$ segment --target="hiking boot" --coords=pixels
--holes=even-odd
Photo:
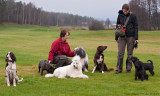
[[[121,71],[116,70],[115,74],[118,74],[123,72]]]
[[[131,73],[131,70],[127,70],[126,73]]]

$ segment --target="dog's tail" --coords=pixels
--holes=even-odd
[[[46,74],[45,77],[46,78],[50,77],[54,77],[54,74]]]
[[[114,68],[108,68],[107,71],[109,72],[114,70]]]
[[[17,81],[19,82],[23,81],[23,78],[20,78],[22,79]]]
[[[150,61],[152,65],[153,65],[153,64],[152,60],[149,60],[146,62]]]

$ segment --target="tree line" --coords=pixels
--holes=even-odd
[[[144,30],[160,30],[160,0],[130,0],[129,4],[132,12],[135,13],[138,19],[139,27],[139,29]]]
[[[7,22],[11,22],[21,24],[29,24],[45,26],[88,26],[96,21],[95,20],[95,19],[91,17],[82,16],[65,13],[51,12],[44,11],[42,8],[37,8],[34,4],[30,3],[27,4],[23,2],[16,2],[13,0],[0,0],[0,23]],[[134,14],[136,14],[138,21],[140,31],[141,30],[160,30],[160,0],[130,0],[129,3],[131,10]],[[99,22],[108,27],[111,25],[109,18],[107,18],[106,21],[101,20],[103,21],[96,20]]]
[[[0,23],[5,22],[11,22],[21,24],[29,24],[45,26],[87,26],[95,19],[91,17],[90,17],[75,15],[66,13],[50,12],[45,11],[41,8],[37,8],[34,4],[30,3],[27,4],[23,2],[16,2],[13,0],[0,0]]]

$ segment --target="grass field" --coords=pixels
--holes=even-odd
[[[135,70],[134,65],[130,74],[126,73],[126,67],[124,62],[123,67],[123,73],[119,74],[114,74],[115,71],[107,72],[103,74],[99,72],[91,73],[93,66],[93,58],[96,51],[97,46],[102,45],[107,45],[108,47],[106,51],[104,51],[105,58],[105,62],[109,68],[116,68],[117,56],[117,44],[114,39],[114,31],[110,30],[100,31],[76,30],[71,30],[70,32],[71,34],[68,40],[72,50],[78,46],[82,46],[86,51],[89,57],[89,73],[84,72],[84,74],[88,75],[90,79],[77,79],[69,78],[65,79],[51,78],[45,78],[38,73],[38,64],[40,60],[48,58],[48,53],[50,49],[52,42],[59,37],[59,28],[34,26],[29,26],[10,24],[5,25],[0,25],[0,96],[129,96],[136,96],[134,95],[144,96],[148,95],[149,96],[160,95],[160,35],[160,31],[139,31],[139,44],[138,48],[134,50],[134,56],[137,56],[141,61],[145,62],[149,59],[153,60],[154,66],[155,75],[153,76],[148,72],[149,76],[149,80],[142,81],[138,80],[136,81],[134,80]],[[8,51],[12,51],[16,55],[17,59],[16,65],[17,63],[18,76],[24,78],[24,81],[15,87],[11,86],[7,88],[5,81],[5,57]],[[126,59],[126,53],[124,59]]]

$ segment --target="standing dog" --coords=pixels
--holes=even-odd
[[[154,68],[152,60],[147,60],[151,62],[149,63],[144,63],[140,61],[137,57],[132,57],[132,61],[135,62],[137,61],[138,62],[139,61],[140,64],[141,63],[142,64],[145,70],[149,70],[149,71],[152,75],[153,77],[154,73],[153,68],[154,70]]]
[[[135,66],[135,70],[136,68],[135,73],[135,79],[136,81],[138,76],[139,80],[140,78],[142,82],[145,78],[147,81],[149,77],[145,70],[143,63],[141,61],[140,62],[138,58],[134,57],[131,58],[131,59]]]
[[[88,76],[83,74],[82,71],[82,63],[80,61],[80,57],[78,56],[74,56],[72,60],[72,63],[71,64],[66,66],[60,67],[56,69],[55,70],[53,74],[46,74],[45,76],[46,78],[51,77],[66,78],[66,77],[79,78],[88,78]]]
[[[39,68],[39,73],[41,68],[41,77],[43,74],[44,69],[45,70],[49,73],[53,73],[54,72],[54,68],[50,65],[48,61],[44,60],[41,60],[39,63],[38,70]]]
[[[6,65],[5,70],[6,74],[5,79],[8,87],[9,86],[11,85],[9,84],[13,84],[13,86],[17,86],[15,85],[19,83],[17,82],[19,82],[23,80],[23,79],[22,77],[20,81],[17,75],[16,64],[15,62],[16,60],[15,54],[14,56],[13,52],[8,52],[5,60],[7,62]]]
[[[105,72],[103,71],[108,71],[108,72],[115,69],[111,68],[108,69],[105,63],[104,62],[104,58],[103,51],[108,47],[106,46],[98,46],[97,49],[96,53],[94,57],[94,67],[92,72],[93,74],[95,70],[97,70],[103,73]]]
[[[80,57],[80,61],[82,64],[82,69],[84,72],[88,72],[88,56],[82,47],[78,47],[76,48],[75,49],[75,55]]]

